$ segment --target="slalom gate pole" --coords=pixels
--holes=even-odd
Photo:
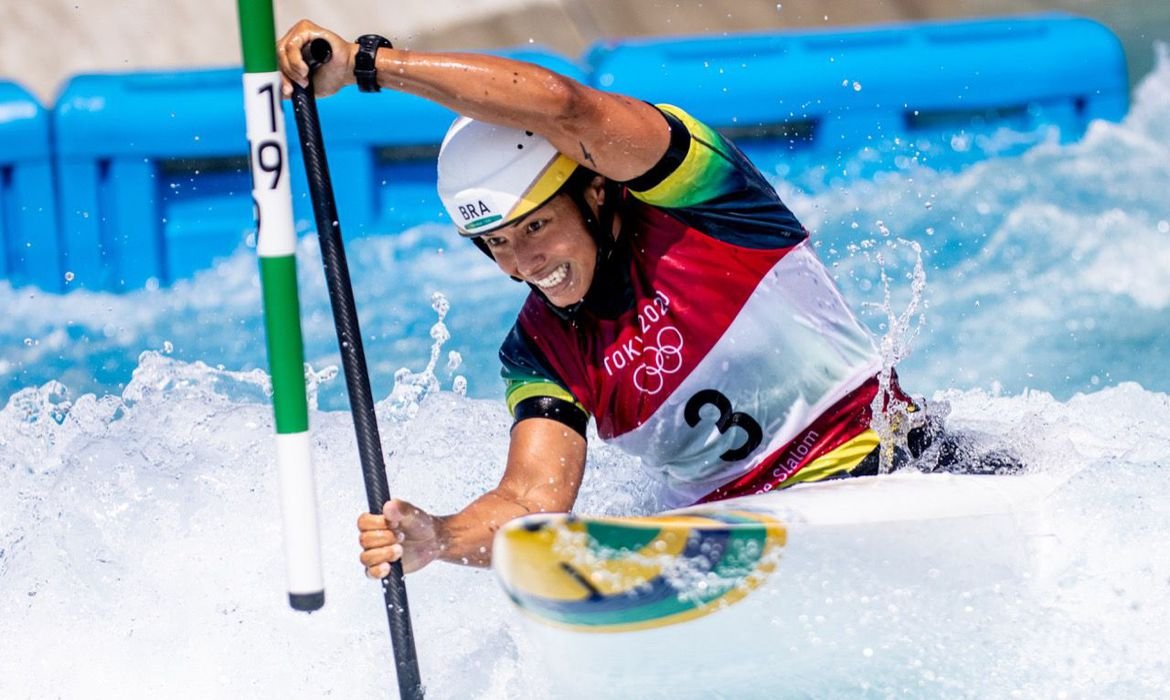
[[[379,514],[390,496],[360,330],[312,85],[314,70],[331,58],[331,48],[326,40],[316,39],[304,49],[310,70],[307,89],[294,84],[293,104],[319,237],[321,251],[354,423],[370,513]],[[382,580],[382,584],[396,666],[400,697],[405,700],[422,698],[423,694],[401,561],[392,562],[390,575]]]
[[[324,590],[316,495],[309,434],[303,347],[295,256],[296,236],[294,229],[285,125],[281,105],[281,77],[277,67],[274,24],[271,0],[238,0],[240,30],[244,60],[243,91],[253,189],[268,360],[272,382],[280,492],[289,601],[293,609],[311,612],[324,606]]]

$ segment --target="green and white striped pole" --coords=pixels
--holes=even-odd
[[[273,387],[281,503],[290,606],[299,611],[314,611],[325,604],[314,474],[312,465],[304,375],[304,359],[295,258],[296,236],[294,229],[286,132],[281,105],[281,78],[276,59],[274,18],[271,0],[237,0],[244,61],[243,90],[253,187],[252,191],[258,229],[257,249],[259,257],[268,355]]]

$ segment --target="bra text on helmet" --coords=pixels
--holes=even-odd
[[[465,222],[473,220],[492,213],[489,207],[481,200],[469,204],[459,205],[458,209]]]

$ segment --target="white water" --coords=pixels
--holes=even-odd
[[[1097,124],[1076,146],[1049,145],[947,174],[914,167],[864,181],[782,194],[820,237],[822,251],[855,304],[882,301],[873,255],[883,250],[895,288],[894,310],[907,306],[913,257],[896,237],[918,241],[927,253],[926,324],[901,372],[910,388],[950,401],[955,425],[994,434],[1025,449],[1036,470],[1068,469],[1078,474],[1044,513],[1057,533],[1026,603],[974,610],[962,590],[915,613],[939,623],[933,634],[818,669],[759,669],[759,698],[783,696],[785,672],[813,674],[818,697],[1165,697],[1170,691],[1165,631],[1170,617],[1170,408],[1166,330],[1170,318],[1170,67],[1165,60],[1141,87],[1131,115],[1123,125]],[[270,409],[260,365],[254,259],[244,251],[211,272],[177,287],[117,297],[82,293],[62,298],[3,288],[4,377],[13,390],[0,415],[0,697],[352,697],[393,695],[394,680],[380,588],[361,575],[353,520],[365,502],[349,416],[335,408],[311,414],[325,549],[327,605],[311,617],[291,612],[285,604]],[[507,449],[508,418],[496,395],[494,345],[509,323],[521,290],[500,280],[471,247],[443,250],[445,232],[426,226],[400,237],[358,241],[350,252],[374,371],[392,491],[441,513],[453,510],[495,482]],[[437,565],[408,579],[423,677],[433,698],[541,697],[548,685],[527,634],[488,572]],[[657,508],[653,486],[619,452],[594,448],[579,510],[598,513],[650,512]],[[451,301],[449,345],[462,353],[469,396],[451,391],[455,374],[436,363],[438,392],[392,391],[388,380],[403,363],[419,370],[428,363],[435,288]],[[304,242],[302,272],[310,362],[320,374],[322,407],[337,401],[341,379],[330,378],[332,331],[312,242]],[[679,669],[694,676],[694,697],[718,697],[699,669]],[[143,352],[130,375],[120,357],[129,347]],[[434,388],[426,377],[401,375],[401,386]],[[887,309],[866,316],[884,325]]]

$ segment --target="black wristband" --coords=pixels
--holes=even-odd
[[[380,87],[377,82],[376,53],[379,48],[392,48],[391,42],[384,37],[374,34],[367,34],[359,37],[356,42],[360,48],[354,58],[354,75],[360,91],[365,92],[380,92]]]

